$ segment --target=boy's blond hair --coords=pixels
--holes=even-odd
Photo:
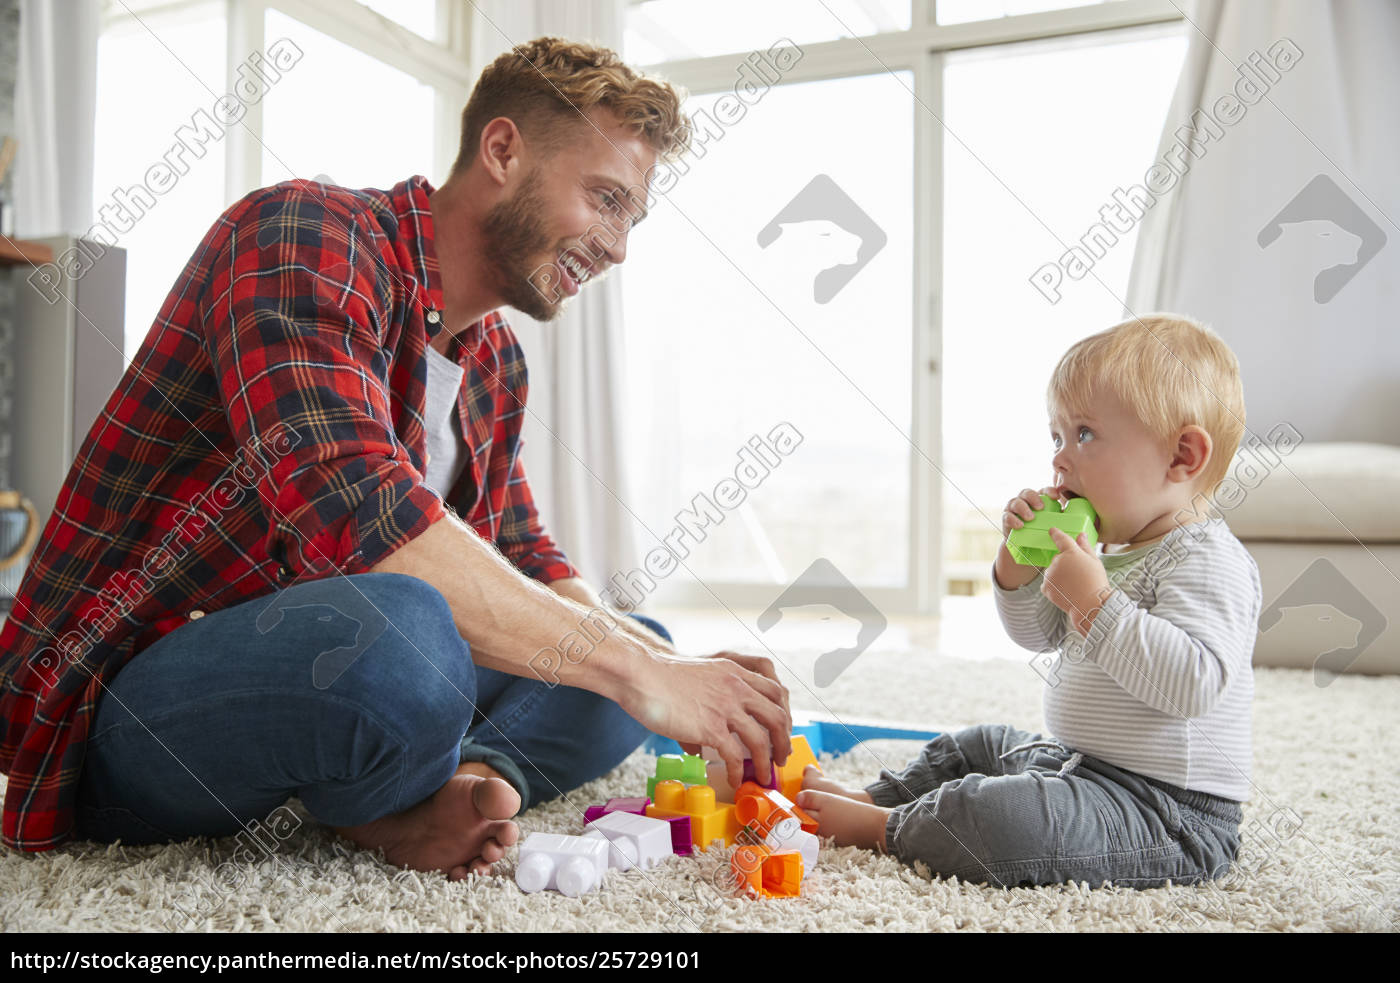
[[[680,110],[684,93],[666,81],[635,72],[609,48],[553,37],[543,37],[512,48],[487,66],[477,81],[462,114],[459,153],[451,173],[466,171],[475,159],[483,127],[497,117],[510,117],[526,140],[549,152],[590,127],[581,114],[600,106],[612,111],[664,160],[673,160],[687,150],[692,132],[690,119]]]
[[[1202,473],[1200,491],[1210,497],[1227,474],[1245,430],[1245,407],[1237,358],[1225,342],[1208,327],[1188,317],[1167,313],[1152,313],[1130,320],[1076,342],[1063,356],[1051,376],[1046,399],[1051,410],[1086,411],[1096,393],[1102,387],[1114,392],[1163,443],[1172,444],[1182,426],[1197,425],[1209,434],[1212,441],[1211,457]]]

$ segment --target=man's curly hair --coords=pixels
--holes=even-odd
[[[543,37],[518,46],[498,57],[482,72],[463,111],[459,152],[451,173],[465,171],[476,157],[483,127],[495,117],[511,118],[527,142],[550,151],[591,125],[581,115],[599,105],[611,111],[651,146],[662,160],[674,160],[687,150],[691,136],[691,121],[680,109],[684,93],[664,80],[644,75],[627,66],[611,49],[553,37]]]

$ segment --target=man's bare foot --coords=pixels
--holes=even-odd
[[[891,810],[834,793],[812,789],[806,789],[798,794],[796,804],[817,820],[819,835],[834,838],[838,846],[850,845],[886,852],[885,829]]]
[[[866,803],[873,804],[873,800],[865,790],[853,790],[825,777],[816,766],[808,764],[803,773],[802,788],[820,791]]]
[[[518,825],[509,821],[521,807],[520,795],[490,767],[471,761],[460,766],[456,773],[433,795],[405,811],[354,827],[334,827],[339,834],[368,849],[383,848],[387,862],[410,869],[443,871],[454,881],[467,877],[469,873],[490,874],[494,865],[519,838]]]

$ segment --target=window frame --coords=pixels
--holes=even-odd
[[[1155,25],[1186,23],[1181,10],[1168,0],[1127,0],[950,25],[936,24],[933,0],[913,0],[909,30],[802,45],[802,59],[788,71],[778,85],[909,70],[914,78],[914,217],[911,386],[909,527],[911,539],[906,585],[902,588],[858,587],[875,605],[888,612],[937,616],[950,582],[943,563],[942,392],[942,279],[943,193],[940,162],[943,158],[943,61],[948,52],[1060,38],[1089,38],[1094,34]],[[746,50],[721,55],[675,60],[641,66],[698,96],[733,87],[736,61]],[[762,608],[772,601],[773,585],[711,581],[702,586],[676,585],[667,602],[682,605],[723,603],[732,607]]]
[[[226,26],[226,91],[233,91],[238,66],[253,52],[263,52],[274,38],[266,38],[266,13],[273,9],[400,71],[434,89],[434,165],[437,175],[446,175],[456,158],[460,133],[460,114],[476,76],[470,65],[470,5],[437,0],[437,28],[441,41],[431,41],[364,5],[342,0],[124,0],[121,4],[105,0],[101,33],[136,33],[211,15],[221,8]],[[265,184],[262,168],[263,101],[249,105],[239,124],[228,129],[225,142],[225,206]]]

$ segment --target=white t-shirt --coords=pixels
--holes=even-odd
[[[426,429],[428,461],[423,482],[442,498],[446,497],[469,460],[470,451],[462,434],[457,412],[457,404],[464,373],[464,368],[430,346],[428,350],[424,425]]]

